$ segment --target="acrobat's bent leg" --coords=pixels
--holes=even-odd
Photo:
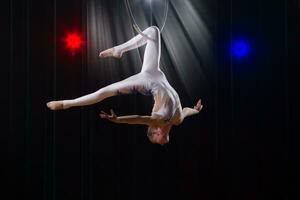
[[[144,30],[142,33],[146,35],[150,38],[153,40],[151,40],[139,34],[128,41],[120,45],[114,47],[114,49],[118,52],[120,52],[124,53],[131,50],[138,48],[150,42],[156,43],[157,39],[157,35],[159,31],[158,27],[152,26]]]
[[[141,78],[139,73],[135,75],[130,77],[122,81],[112,84],[100,89],[97,91],[93,93],[74,99],[70,100],[54,101],[48,103],[47,105],[50,109],[55,110],[66,109],[77,106],[85,106],[94,104],[99,102],[109,97],[114,96],[120,94],[129,94],[134,90],[138,88],[144,88],[145,84],[145,80],[142,76]]]
[[[113,56],[119,58],[123,55],[122,54],[133,49],[135,49],[144,45],[147,44],[145,50],[142,71],[153,70],[157,70],[159,66],[161,51],[160,30],[155,26],[152,26],[145,29],[142,33],[148,37],[146,37],[140,34],[131,39],[123,44],[114,47],[110,49],[104,51],[100,53],[100,57],[104,57]]]

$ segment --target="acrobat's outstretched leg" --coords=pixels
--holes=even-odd
[[[66,109],[77,106],[85,106],[94,104],[99,102],[109,97],[115,96],[119,94],[129,94],[136,90],[141,91],[143,91],[145,87],[146,81],[145,76],[144,78],[142,74],[136,74],[126,79],[112,84],[100,89],[97,91],[93,93],[74,99],[69,100],[53,101],[47,103],[48,108],[52,110],[59,110]]]

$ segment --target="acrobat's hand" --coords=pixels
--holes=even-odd
[[[110,109],[111,115],[110,115],[103,111],[102,110],[100,114],[99,114],[101,118],[110,120],[111,121],[116,122],[117,120],[117,116],[112,109]]]
[[[201,102],[201,99],[199,99],[197,103],[194,107],[194,109],[198,111],[199,112],[202,110],[203,106]]]

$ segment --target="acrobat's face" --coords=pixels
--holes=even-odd
[[[148,137],[151,142],[155,144],[158,144],[163,145],[169,142],[169,132],[171,128],[171,126],[166,126],[168,127],[149,127],[148,130]]]

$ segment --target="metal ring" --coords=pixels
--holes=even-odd
[[[130,5],[129,0],[125,0],[125,3],[130,16],[133,23],[133,26],[136,31],[144,37],[148,38],[146,39],[155,40],[151,38],[143,33],[142,32],[137,23],[132,12],[131,6]],[[161,27],[160,32],[162,32],[165,26],[168,14],[169,4],[169,0],[165,0],[165,1],[164,18],[162,28]]]

